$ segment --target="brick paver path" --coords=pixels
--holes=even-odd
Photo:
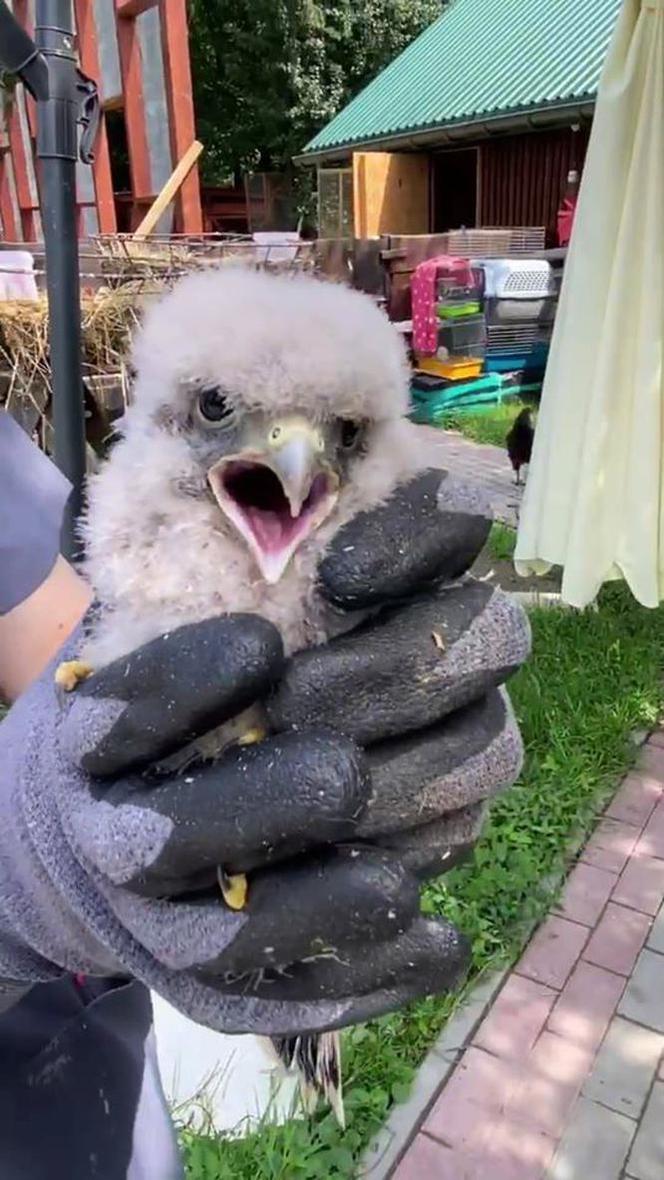
[[[515,485],[514,476],[505,450],[500,447],[476,444],[458,434],[429,427],[420,427],[439,451],[441,465],[453,474],[486,491],[496,519],[515,527],[518,522],[518,510],[524,489]]]
[[[394,1180],[664,1180],[664,736],[657,734],[644,746],[637,770],[627,776],[573,869],[558,907],[539,928],[455,1068],[394,1175]]]

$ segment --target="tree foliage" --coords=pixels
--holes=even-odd
[[[301,151],[308,139],[410,42],[428,24],[439,15],[446,0],[335,0],[326,4],[314,0],[189,0],[191,52],[198,133],[206,145],[205,161],[208,178],[219,182],[245,169],[264,170],[287,168],[293,155]]]

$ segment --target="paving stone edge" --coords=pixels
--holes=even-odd
[[[392,1107],[387,1120],[368,1147],[358,1169],[358,1176],[373,1180],[387,1180],[400,1161],[416,1135],[421,1124],[464,1049],[469,1042],[511,969],[511,964],[495,972],[473,989],[444,1028],[417,1071],[407,1100]]]
[[[444,1028],[417,1071],[407,1101],[393,1106],[384,1125],[370,1143],[359,1164],[357,1176],[369,1180],[388,1180],[407,1151],[440,1091],[514,966],[511,962],[478,984],[460,1004],[458,1010]],[[567,877],[576,859],[590,837],[590,833],[583,833],[572,841],[566,851],[565,870],[550,877],[545,886],[552,896]],[[522,943],[523,950],[534,932],[546,918],[546,914],[528,925]],[[651,735],[644,730],[632,733],[632,743],[639,749]],[[616,786],[617,793],[623,781],[622,777]],[[602,812],[595,818],[598,823]]]

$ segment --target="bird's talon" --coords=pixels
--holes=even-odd
[[[260,742],[264,741],[267,735],[267,731],[259,727],[256,727],[249,730],[238,739],[238,745],[242,747],[260,743]]]
[[[246,874],[227,874],[222,867],[217,867],[217,880],[226,905],[232,910],[240,911],[246,907],[248,892],[248,882]]]
[[[63,661],[57,668],[55,674],[55,684],[66,692],[72,692],[79,684],[90,676],[94,670],[91,665],[83,661],[77,660]]]

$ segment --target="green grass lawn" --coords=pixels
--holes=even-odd
[[[633,731],[654,725],[664,706],[664,608],[650,613],[635,604],[623,586],[611,586],[602,593],[599,612],[533,611],[534,657],[512,682],[512,696],[526,744],[526,764],[520,783],[494,804],[485,832],[469,862],[428,887],[423,902],[426,912],[446,914],[473,938],[472,984],[485,971],[515,956],[533,919],[543,914],[551,903],[550,880],[562,869],[574,842],[592,826],[593,820],[634,757]],[[283,1128],[266,1128],[246,1140],[235,1141],[182,1134],[189,1180],[308,1180],[315,1177],[353,1177],[360,1154],[385,1118],[391,1103],[404,1097],[414,1071],[460,999],[456,996],[420,1002],[405,1012],[349,1032],[345,1041],[347,1132],[342,1136],[328,1113],[310,1123],[294,1122]]]
[[[496,445],[504,448],[506,436],[514,419],[527,403],[520,400],[515,400],[480,411],[474,411],[463,414],[452,414],[446,415],[444,424],[446,429],[457,430],[466,437],[478,443]]]
[[[489,537],[489,549],[493,558],[497,561],[511,561],[515,551],[517,535],[516,530],[501,523],[496,522],[492,525]]]

